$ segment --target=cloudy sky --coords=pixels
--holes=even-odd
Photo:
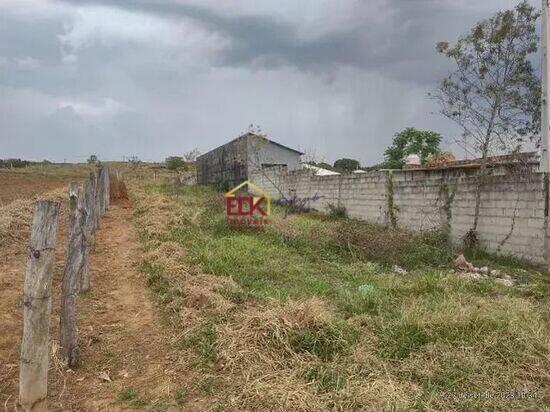
[[[515,6],[518,0],[88,0],[84,1],[0,0],[0,158],[19,157],[37,160],[82,161],[94,152],[100,159],[117,160],[133,155],[145,160],[157,160],[197,148],[203,153],[246,131],[250,123],[257,125],[274,140],[314,154],[319,159],[331,162],[340,157],[357,158],[367,165],[378,162],[394,133],[408,126],[440,131],[449,146],[459,131],[437,113],[437,106],[425,96],[449,69],[446,60],[434,51],[438,40],[454,40],[480,19],[488,17],[498,10]]]

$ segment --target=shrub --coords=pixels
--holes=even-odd
[[[473,252],[478,250],[479,248],[479,241],[477,232],[473,229],[470,229],[463,237],[463,245],[465,250],[469,252]]]
[[[25,160],[10,158],[12,159],[0,159],[0,168],[22,168],[30,165],[32,163],[30,162]]]
[[[118,395],[118,399],[124,401],[130,401],[135,399],[139,396],[138,395],[137,391],[132,387],[128,387],[121,390]]]
[[[328,206],[329,212],[329,213],[332,217],[339,218],[346,218],[347,216],[347,211],[345,207],[346,206],[329,204]]]
[[[165,159],[165,164],[168,170],[175,170],[184,166],[186,161],[182,158],[184,157],[176,156],[170,156]]]
[[[452,260],[451,252],[447,247],[441,234],[436,231],[416,233],[400,229],[391,228],[356,220],[344,220],[341,225],[337,228],[335,240],[341,248],[348,251],[361,260],[373,260],[388,265],[395,264],[409,268],[425,267],[426,266],[439,267],[448,265]]]

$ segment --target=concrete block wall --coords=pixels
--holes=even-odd
[[[286,172],[279,169],[267,169],[250,175],[250,180],[269,193],[275,199],[281,198],[281,193],[286,197],[310,198],[316,195],[320,198],[308,206],[321,211],[328,211],[329,204],[345,206],[349,216],[380,224],[390,224],[390,196],[393,200],[393,215],[398,226],[415,230],[446,229],[455,243],[461,244],[463,236],[472,228],[475,216],[476,192],[478,178],[474,170],[436,170],[378,171],[361,174],[334,176],[317,176],[306,170]],[[545,263],[545,234],[545,200],[548,195],[546,191],[543,173],[513,174],[494,169],[494,175],[487,176],[481,189],[479,214],[477,231],[482,247],[489,251],[521,258],[537,263]]]

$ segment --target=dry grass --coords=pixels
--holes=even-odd
[[[229,278],[196,273],[189,270],[185,253],[180,244],[168,239],[169,226],[190,214],[158,193],[138,189],[135,201],[137,227],[144,228],[147,251],[143,259],[151,265],[147,271],[149,279],[156,278],[153,287],[164,304],[172,324],[181,330],[174,343],[180,346],[189,364],[207,368],[215,365],[219,368],[218,377],[223,386],[217,388],[226,400],[226,406],[232,409],[267,410],[293,410],[304,411],[333,409],[382,408],[399,404],[398,388],[386,396],[379,396],[386,380],[365,385],[360,372],[350,377],[348,372],[340,372],[343,353],[348,353],[348,347],[356,338],[356,329],[335,319],[333,308],[320,297],[284,302],[273,300],[261,303],[249,300],[242,288]],[[280,229],[286,236],[299,237],[302,232],[292,221],[294,217],[274,219],[274,230]],[[186,223],[197,221],[196,217],[183,219]],[[353,356],[352,350],[346,356]]]
[[[24,243],[28,240],[32,218],[33,206],[34,202],[38,200],[51,200],[63,203],[67,197],[65,188],[52,191],[44,194],[38,195],[30,199],[17,199],[5,205],[0,207],[0,247],[8,243],[18,248],[22,247]]]
[[[136,224],[144,229],[145,271],[177,334],[172,344],[181,348],[183,359],[216,388],[209,394],[222,409],[237,410],[432,410],[539,409],[550,403],[550,343],[547,281],[510,288],[488,282],[463,279],[439,266],[449,257],[430,237],[422,239],[400,231],[382,232],[380,228],[349,220],[272,216],[270,226],[261,232],[230,232],[211,205],[214,194],[194,188],[167,196],[154,187],[136,191]],[[405,277],[386,272],[384,264],[396,263],[418,268]],[[505,390],[520,390],[537,398],[497,398]],[[460,397],[467,393],[492,393],[492,399]],[[366,294],[357,290],[363,284],[372,286]],[[368,261],[375,257],[382,265]]]

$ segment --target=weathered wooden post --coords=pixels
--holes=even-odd
[[[90,289],[89,258],[90,251],[95,241],[95,177],[92,173],[85,185],[84,202],[83,206],[86,213],[86,218],[84,224],[83,238],[84,246],[84,253],[82,269],[80,280],[79,290],[82,292],[86,292]]]
[[[51,311],[51,293],[52,273],[58,224],[59,204],[51,201],[39,201],[35,202],[23,296],[23,334],[21,348],[19,390],[19,403],[23,410],[36,411],[47,411],[47,383],[49,352],[49,319]]]
[[[105,213],[106,208],[105,197],[106,192],[105,185],[106,184],[105,177],[105,168],[101,167],[98,172],[98,180],[97,189],[99,201],[99,218],[101,218]]]
[[[63,361],[67,366],[72,367],[78,366],[79,360],[79,356],[76,308],[78,293],[79,282],[81,277],[84,258],[84,251],[85,247],[84,236],[86,217],[86,212],[83,206],[83,201],[81,196],[78,183],[71,183],[69,186],[70,208],[69,221],[69,235],[64,273],[62,283],[62,288],[60,322],[60,334],[61,356]]]
[[[109,168],[105,168],[105,210],[108,210],[110,207],[110,172]]]
[[[91,226],[91,246],[95,245],[95,235],[97,227],[98,212],[97,205],[98,205],[97,198],[97,177],[95,173],[91,172],[89,178],[89,183],[91,187],[91,198],[88,199],[89,219],[89,223]]]
[[[100,181],[99,170],[98,172],[94,174],[95,180],[95,193],[94,195],[95,199],[94,218],[95,226],[95,230],[99,229],[100,225],[101,209],[100,188]]]

